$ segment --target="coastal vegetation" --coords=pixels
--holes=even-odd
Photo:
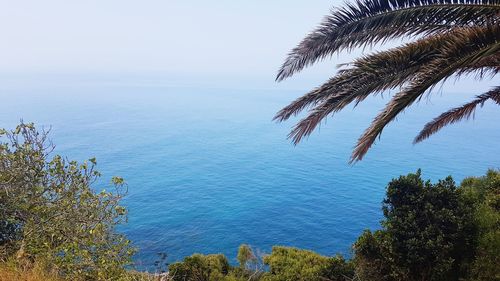
[[[72,279],[93,280],[102,279],[106,276],[116,276],[125,272],[125,266],[130,264],[134,249],[126,238],[115,231],[116,226],[126,222],[126,209],[120,205],[120,201],[126,193],[126,186],[122,178],[115,177],[107,189],[97,189],[93,185],[101,174],[95,169],[96,159],[91,159],[82,163],[70,161],[59,155],[51,156],[50,154],[54,147],[48,139],[48,132],[37,130],[34,125],[21,123],[13,131],[1,130],[0,163],[0,259],[7,261],[14,260],[22,267],[37,263],[38,268],[48,267],[62,276]]]
[[[350,63],[341,65],[338,74],[320,86],[294,101],[276,114],[275,120],[283,121],[308,109],[307,115],[295,125],[289,136],[295,144],[299,143],[303,138],[311,134],[322,121],[351,104],[357,105],[371,95],[375,95],[392,90],[397,92],[360,137],[351,156],[351,163],[362,159],[386,126],[407,108],[423,97],[426,92],[430,93],[435,86],[453,77],[472,75],[479,80],[497,75],[500,70],[500,0],[359,0],[352,3],[346,3],[343,8],[335,9],[325,18],[318,28],[308,35],[289,54],[276,77],[278,81],[284,80],[305,68],[338,52],[385,43],[394,39],[403,39],[410,42],[400,46],[362,56]],[[472,116],[477,106],[481,105],[490,100],[500,105],[500,87],[497,86],[460,107],[451,109],[428,123],[415,138],[414,143],[420,142],[447,125]]]
[[[306,250],[276,245],[269,254],[262,254],[248,245],[242,245],[237,252],[237,263],[220,254],[203,255],[195,254],[154,273],[145,273],[134,271],[132,256],[137,250],[127,238],[117,232],[116,227],[126,222],[127,209],[119,204],[126,193],[126,185],[123,179],[115,177],[106,189],[102,189],[94,158],[80,164],[58,155],[51,156],[53,147],[46,131],[40,131],[32,124],[22,123],[13,130],[0,130],[0,281],[29,280],[33,281],[94,280],[115,280],[232,281],[255,280],[270,281],[299,280],[303,281],[388,280],[428,281],[439,280],[500,280],[500,171],[491,170],[481,177],[465,178],[459,186],[449,177],[434,183],[423,180],[420,171],[393,179],[386,187],[387,193],[382,205],[383,218],[379,230],[365,230],[352,246],[352,254],[346,258],[340,255],[326,256]]]

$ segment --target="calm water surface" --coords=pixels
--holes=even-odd
[[[412,146],[412,139],[426,122],[448,108],[460,104],[467,99],[467,95],[453,94],[434,95],[432,102],[424,100],[403,115],[385,130],[380,143],[376,144],[363,161],[353,166],[347,164],[352,146],[370,120],[387,101],[387,97],[371,99],[354,110],[350,108],[332,118],[307,140],[295,147],[285,138],[293,123],[277,124],[270,121],[276,111],[304,92],[299,91],[257,90],[173,87],[150,84],[94,84],[90,83],[42,84],[28,82],[0,86],[1,107],[0,114],[0,127],[12,128],[21,119],[52,127],[52,139],[57,146],[56,152],[78,160],[97,157],[104,184],[114,175],[125,177],[129,187],[129,196],[124,200],[130,211],[128,225],[121,228],[141,250],[135,259],[141,266],[150,266],[159,252],[167,252],[170,262],[194,253],[223,253],[234,259],[239,245],[245,242],[267,253],[273,245],[285,245],[311,249],[324,254],[349,253],[351,244],[364,228],[376,229],[381,218],[380,208],[386,184],[391,178],[422,168],[425,177],[435,180],[451,174],[458,181],[469,175],[481,175],[489,168],[500,168],[500,128],[497,108],[489,104],[477,112],[475,119],[448,128],[421,144]]]

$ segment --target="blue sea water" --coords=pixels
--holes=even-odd
[[[104,187],[111,177],[117,175],[124,177],[128,183],[129,193],[124,202],[129,209],[129,223],[120,228],[140,250],[135,259],[139,267],[150,267],[160,251],[168,254],[168,261],[178,260],[193,253],[224,253],[234,261],[238,245],[246,243],[263,252],[269,252],[272,245],[284,245],[310,249],[328,255],[339,253],[350,255],[350,246],[364,229],[377,229],[382,215],[380,209],[387,182],[393,178],[422,168],[424,177],[435,180],[452,174],[457,182],[467,176],[481,175],[489,168],[500,168],[500,127],[497,107],[489,103],[477,112],[475,119],[448,127],[421,144],[412,145],[412,139],[425,123],[444,110],[470,99],[470,94],[446,93],[421,101],[392,123],[363,161],[353,165],[348,164],[350,152],[358,137],[388,99],[379,97],[369,99],[355,109],[349,108],[330,119],[308,139],[295,147],[285,138],[294,121],[278,124],[271,121],[274,113],[305,91],[295,90],[183,87],[146,83],[95,83],[84,81],[79,83],[20,83],[0,86],[0,127],[13,128],[21,119],[51,128],[51,138],[57,146],[55,152],[81,161],[96,156],[103,179],[96,188]]]

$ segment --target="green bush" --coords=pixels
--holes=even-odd
[[[210,255],[195,254],[185,258],[182,262],[174,263],[169,266],[169,276],[175,281],[188,281],[192,280],[207,281],[212,281],[223,280],[228,275],[231,268],[227,259],[224,255],[220,254]]]
[[[15,256],[18,262],[27,263],[36,261],[45,263],[52,268],[56,268],[60,274],[74,280],[117,280],[125,271],[123,267],[131,263],[131,257],[134,251],[126,237],[115,232],[115,227],[126,221],[126,209],[119,204],[126,191],[123,179],[113,178],[111,187],[113,191],[102,190],[98,192],[92,186],[101,175],[95,169],[96,162],[94,158],[82,163],[69,161],[58,155],[49,158],[53,147],[47,138],[47,133],[36,129],[33,124],[22,124],[12,131],[0,130],[0,159],[0,258],[5,260]]]
[[[390,253],[390,244],[387,233],[384,231],[380,230],[373,232],[366,229],[353,245],[355,255],[354,259],[356,275],[361,277],[361,280],[373,280],[388,281],[399,280],[394,275],[392,267],[392,262],[389,255]]]
[[[388,186],[386,198],[383,205],[384,220],[382,222],[382,229],[374,232],[366,231],[358,239],[354,245],[356,272],[362,279],[375,280],[499,280],[498,269],[500,249],[498,196],[500,184],[500,173],[490,170],[486,177],[465,179],[458,189],[451,177],[433,184],[429,181],[424,182],[419,171],[415,174],[410,174],[391,181]]]
[[[250,246],[246,244],[241,244],[238,250],[237,259],[240,265],[240,268],[246,268],[252,264],[257,263],[258,259],[257,258],[253,252]]]
[[[349,280],[353,275],[354,271],[352,265],[339,256],[331,257],[322,256],[310,251],[284,247],[273,247],[271,255],[264,257],[264,261],[269,267],[269,272],[266,273],[262,265],[258,265],[259,259],[248,245],[242,245],[239,250],[238,255],[240,266],[234,267],[229,264],[227,258],[221,254],[213,255],[207,255],[195,254],[186,258],[181,262],[176,263],[169,265],[169,276],[174,281],[237,281],[260,280],[274,281],[289,280],[305,280],[309,281],[322,280],[340,281]]]
[[[264,265],[261,256],[255,253],[253,249],[247,244],[243,244],[239,247],[237,255],[237,259],[239,263],[239,267],[232,268],[232,275],[237,277],[243,280],[251,281],[260,280],[263,274],[264,269]]]
[[[330,257],[322,256],[311,251],[288,247],[282,247],[276,246],[272,248],[272,253],[264,258],[264,262],[269,266],[269,272],[263,275],[263,280],[276,281],[290,281],[294,280],[301,281],[315,281],[326,280],[339,281],[350,280],[353,275],[353,269],[350,263],[346,262],[341,256]]]
[[[467,203],[474,208],[474,222],[477,229],[477,235],[475,236],[474,259],[471,263],[470,268],[470,280],[484,281],[489,280],[500,280],[500,270],[498,269],[500,264],[500,172],[491,170],[485,176],[477,178],[468,178],[463,181],[460,190]]]

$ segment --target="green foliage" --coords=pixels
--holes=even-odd
[[[387,197],[384,201],[383,211],[386,219],[383,224],[389,238],[390,244],[391,257],[399,263],[396,267],[401,277],[407,275],[418,280],[456,280],[459,273],[460,263],[464,257],[470,255],[465,252],[471,249],[471,243],[466,239],[474,234],[467,231],[472,222],[471,210],[462,203],[453,180],[449,177],[434,184],[422,181],[419,170],[416,174],[410,174],[390,182],[387,191]]]
[[[389,255],[389,243],[387,232],[379,230],[372,233],[371,231],[365,230],[355,243],[353,247],[355,252],[355,256],[354,261],[357,275],[362,277],[362,280],[386,280],[388,281],[397,280],[393,275],[391,263]]]
[[[126,238],[114,231],[116,226],[126,221],[126,209],[119,204],[126,191],[123,179],[114,177],[111,191],[104,190],[97,192],[91,187],[101,175],[95,169],[95,159],[79,163],[67,160],[59,155],[49,158],[53,147],[47,138],[47,132],[37,130],[33,124],[22,124],[12,131],[1,130],[0,135],[2,142],[0,146],[0,257],[5,260],[14,254],[19,263],[41,261],[57,269],[60,274],[74,280],[116,280],[125,272],[124,266],[130,264],[134,250]]]
[[[346,262],[341,256],[330,257],[326,257],[310,251],[293,248],[274,246],[271,255],[264,257],[265,264],[269,265],[269,272],[263,276],[263,280],[274,281],[281,281],[292,280],[303,281],[328,280],[337,281],[350,280],[348,278],[353,276],[353,269],[350,263]]]
[[[265,272],[263,267],[259,264],[259,259],[248,245],[241,245],[238,254],[238,258],[240,262],[240,266],[236,267],[230,266],[226,257],[220,254],[216,255],[207,255],[195,254],[186,258],[181,262],[176,263],[169,265],[169,276],[175,281],[190,281],[194,280],[211,281],[219,280],[228,281],[232,280],[236,281],[261,280],[273,281],[288,280],[305,280],[309,281],[320,280],[342,281],[349,280],[354,275],[354,270],[351,263],[344,260],[341,256],[329,257],[322,256],[310,251],[295,249],[297,248],[279,247],[273,247],[271,255],[265,257],[264,261],[269,267],[269,272]]]
[[[459,189],[450,177],[433,184],[429,181],[424,182],[419,171],[415,174],[410,174],[391,181],[388,186],[386,198],[382,206],[385,218],[382,222],[382,230],[373,232],[365,231],[354,245],[356,271],[361,278],[368,280],[461,280],[468,278],[472,280],[498,280],[499,253],[500,249],[498,196],[499,192],[500,173],[491,171],[484,178],[472,178],[464,180]]]
[[[237,259],[239,263],[241,268],[246,268],[246,266],[250,263],[255,263],[257,260],[257,258],[253,252],[249,245],[243,244],[241,244],[238,250]]]
[[[239,267],[233,269],[232,274],[244,280],[250,281],[255,280],[260,280],[263,274],[264,266],[261,255],[255,253],[253,249],[247,244],[242,244],[238,250],[237,259],[239,263]]]
[[[229,262],[225,256],[221,254],[209,255],[196,254],[185,258],[182,262],[174,263],[169,266],[169,274],[174,281],[192,281],[190,280],[208,281],[225,280],[225,277],[229,274],[230,268]]]
[[[464,197],[471,206],[474,206],[474,216],[477,229],[477,238],[475,248],[475,257],[470,267],[470,280],[484,281],[489,280],[500,280],[500,271],[498,267],[500,264],[500,172],[491,170],[484,177],[476,178],[468,178],[463,181],[460,189]]]

